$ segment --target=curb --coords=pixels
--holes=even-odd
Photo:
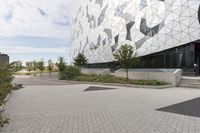
[[[153,86],[145,85],[140,85],[126,84],[110,83],[105,83],[95,82],[91,82],[77,81],[73,81],[61,80],[48,78],[36,77],[31,77],[33,78],[46,80],[57,81],[64,83],[75,84],[87,84],[102,85],[115,86],[128,87],[139,88],[143,88],[158,89],[173,88],[174,86],[170,84],[170,85]]]

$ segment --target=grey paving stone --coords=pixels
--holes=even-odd
[[[27,86],[23,89],[14,92],[6,105],[6,111],[2,114],[10,118],[10,124],[1,130],[2,133],[196,133],[200,132],[200,118],[187,115],[168,112],[158,111],[156,109],[172,105],[197,98],[200,94],[200,90],[196,89],[176,88],[158,90],[156,89],[141,89],[121,87],[114,87],[118,89],[84,92],[84,90],[90,86],[95,86],[93,85],[55,85],[53,86]]]

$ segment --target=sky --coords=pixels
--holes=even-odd
[[[3,0],[0,4],[0,52],[2,53],[9,54],[11,62],[13,61],[20,60],[24,62],[43,59],[46,61],[50,59],[56,61],[59,56],[62,56],[69,60],[70,50],[70,30],[69,11],[72,0]]]

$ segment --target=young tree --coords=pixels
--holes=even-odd
[[[128,74],[128,69],[134,67],[139,61],[139,59],[137,58],[133,48],[131,45],[126,44],[124,45],[123,45],[118,49],[116,51],[113,55],[115,59],[120,65],[120,66],[126,70],[126,75],[127,79],[129,79]]]
[[[80,67],[86,66],[88,62],[88,60],[84,54],[79,53],[75,58],[74,61],[74,65]]]
[[[17,61],[16,64],[16,71],[18,71],[22,70],[22,62],[21,61]]]
[[[30,62],[26,62],[26,67],[27,71],[32,71],[32,63]]]
[[[58,63],[56,63],[57,68],[58,66],[59,72],[60,72],[64,71],[66,67],[66,62],[64,58],[65,57],[59,57],[58,59]]]
[[[32,63],[34,74],[34,78],[36,76],[35,71],[36,73],[37,67],[37,62],[34,60]]]
[[[44,69],[45,71],[44,61],[42,60],[38,62],[37,63],[37,67],[40,71],[41,78],[43,76],[43,74],[42,76]]]
[[[47,68],[49,72],[50,76],[51,79],[51,75],[53,70],[54,65],[52,61],[53,60],[48,60],[48,64]]]

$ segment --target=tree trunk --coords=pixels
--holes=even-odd
[[[51,77],[51,71],[50,73],[50,79]]]
[[[42,78],[42,70],[40,74],[41,76]]]
[[[129,79],[128,74],[128,69],[126,69],[126,75],[127,81]]]
[[[34,70],[34,77],[36,77],[36,74]]]

